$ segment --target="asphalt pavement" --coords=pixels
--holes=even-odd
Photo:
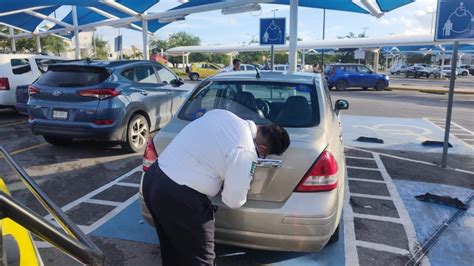
[[[366,91],[351,89],[344,92],[332,92],[333,102],[341,97],[350,101],[350,109],[342,113],[342,117],[348,169],[348,182],[341,235],[339,241],[320,252],[305,253],[272,252],[217,245],[217,263],[224,265],[257,265],[266,264],[289,265],[382,265],[402,265],[411,260],[414,253],[428,241],[432,241],[431,236],[458,210],[437,204],[415,201],[414,196],[429,192],[456,197],[465,201],[474,190],[474,121],[471,114],[474,109],[474,95],[455,95],[453,115],[453,133],[450,140],[456,145],[450,151],[447,170],[438,166],[440,159],[440,148],[426,148],[421,145],[421,140],[429,138],[441,138],[443,131],[443,120],[446,114],[447,95],[407,91]],[[160,265],[158,244],[154,230],[143,222],[137,202],[137,197],[142,155],[125,153],[118,145],[83,141],[66,146],[53,146],[45,142],[41,137],[32,135],[27,123],[27,118],[9,110],[0,110],[0,142],[26,170],[49,196],[82,228],[105,253],[107,265]],[[444,254],[456,265],[470,265],[469,254],[474,254],[474,227],[472,221],[474,215],[471,207],[454,222],[435,242],[422,261],[434,265],[447,265],[445,259],[438,254]],[[8,166],[4,160],[0,158],[0,173],[15,197],[40,214],[49,218]],[[71,259],[39,240],[40,251],[46,265],[74,265]],[[357,142],[355,137],[363,135],[375,136],[385,140],[384,144],[377,145],[370,143]]]

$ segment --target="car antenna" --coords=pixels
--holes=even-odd
[[[260,72],[258,68],[256,67],[255,66],[256,73],[256,77],[257,79],[261,78]]]

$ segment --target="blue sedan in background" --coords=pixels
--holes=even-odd
[[[150,132],[159,129],[167,123],[182,104],[186,96],[192,88],[191,84],[187,85],[170,70],[164,66],[155,62],[138,60],[134,61],[92,61],[88,60],[53,65],[28,88],[29,98],[28,102],[29,124],[33,133],[44,137],[47,142],[57,145],[62,145],[70,142],[74,139],[93,139],[101,141],[119,141],[124,149],[130,152],[138,152],[144,149]]]
[[[389,76],[382,74],[374,73],[372,70],[365,66],[360,64],[331,64],[325,67],[325,75],[330,89],[334,87],[338,90],[341,91],[345,90],[349,87],[361,87],[364,89],[373,88],[379,91],[383,91],[389,84]]]

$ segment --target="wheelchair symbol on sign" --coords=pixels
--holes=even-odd
[[[281,41],[282,37],[282,31],[278,25],[276,24],[274,20],[272,20],[272,23],[267,27],[263,36],[263,39],[265,43],[268,43],[270,41]]]
[[[374,131],[386,133],[389,135],[407,136],[411,136],[415,137],[419,141],[424,141],[428,139],[427,137],[433,133],[431,130],[421,127],[407,125],[393,124],[378,124],[380,125],[370,126],[358,125],[352,126],[358,128],[363,128],[368,129]]]

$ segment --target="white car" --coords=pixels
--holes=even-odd
[[[240,71],[255,71],[256,67],[250,64],[241,64],[240,67]],[[221,72],[229,72],[233,70],[233,64],[222,69]]]
[[[21,85],[26,85],[30,84],[38,78],[43,73],[47,70],[47,66],[54,63],[63,62],[68,60],[60,57],[43,55],[29,54],[0,54],[0,108],[10,107],[14,107],[16,103],[16,88]]]
[[[409,67],[406,65],[393,65],[390,70],[390,72],[392,75],[396,74],[398,75],[405,72],[405,70]]]
[[[457,75],[468,76],[469,74],[469,70],[467,69],[462,68],[458,67],[456,68],[457,74]]]

